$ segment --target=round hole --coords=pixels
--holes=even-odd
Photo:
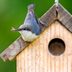
[[[48,48],[51,54],[57,56],[58,56],[64,53],[65,49],[65,45],[64,41],[58,38],[54,38],[56,39],[52,39],[49,43]]]

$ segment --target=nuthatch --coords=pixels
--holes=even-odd
[[[34,13],[34,4],[30,4],[28,7],[28,12],[25,19],[24,23],[17,29],[12,29],[12,31],[18,31],[21,35],[24,41],[31,42],[35,39],[37,38],[40,33],[40,29],[39,22],[36,17]]]

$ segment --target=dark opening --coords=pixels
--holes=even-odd
[[[65,45],[64,41],[58,38],[54,38],[56,39],[52,39],[49,43],[48,48],[51,54],[57,56],[58,56],[64,53],[65,49]]]

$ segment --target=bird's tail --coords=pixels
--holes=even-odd
[[[34,4],[30,4],[29,6],[28,4],[28,10],[30,10],[35,8],[35,5]]]

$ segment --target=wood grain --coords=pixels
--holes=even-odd
[[[55,22],[48,27],[40,36],[37,40],[32,43],[27,47],[16,57],[17,63],[17,72],[72,72],[72,34],[64,27],[58,22],[57,21]],[[55,38],[59,38],[62,39],[65,43],[65,51],[62,55],[58,56],[55,56],[50,53],[48,49],[48,45],[50,41],[51,40]]]

